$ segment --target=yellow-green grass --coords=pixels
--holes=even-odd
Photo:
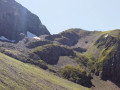
[[[97,71],[102,71],[103,67],[110,59],[115,52],[119,41],[120,30],[112,30],[110,31],[102,32],[99,38],[94,41],[90,48],[85,54],[88,59],[89,59],[88,64],[88,66],[92,69],[96,69],[97,67]],[[108,37],[105,37],[105,35],[107,35],[108,33]],[[98,43],[97,40],[100,40]],[[112,43],[114,44],[111,44]]]
[[[98,33],[100,34],[100,37],[97,38],[97,39],[92,43],[91,48],[84,54],[88,56],[92,56],[93,52],[97,54],[94,57],[98,58],[98,56],[99,55],[98,52],[101,52],[102,50],[96,47],[94,44],[95,44],[95,42],[103,35],[106,35],[107,34],[113,37],[116,38],[116,37],[119,38],[119,35],[120,35],[120,29],[116,29],[116,30],[105,31],[105,32]],[[118,40],[118,39],[115,39]],[[108,40],[109,40],[109,39]],[[108,42],[109,42],[109,41]],[[97,50],[98,49],[98,50]]]
[[[24,63],[12,58],[1,53],[0,54],[0,90],[89,90],[89,89],[82,86],[69,81],[56,76],[51,73],[50,73],[39,68],[33,65],[28,64]]]

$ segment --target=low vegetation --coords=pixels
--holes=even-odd
[[[82,64],[87,67],[88,59],[87,57],[83,55],[80,55],[74,58],[74,59],[78,64]]]
[[[31,53],[29,54],[29,58],[32,58],[34,60],[42,60],[47,63],[50,64],[55,65],[57,63],[60,56],[74,56],[74,52],[70,49],[60,45],[50,44],[42,46],[41,46],[33,49]]]
[[[80,67],[68,65],[69,66],[65,66],[65,67],[61,69],[61,75],[65,78],[69,80],[79,84],[87,87],[91,87],[92,85],[92,84],[90,80],[92,79],[90,75],[82,69]]]
[[[87,51],[86,55],[88,58],[89,59],[88,62],[87,66],[90,68],[91,72],[95,72],[97,76],[98,75],[101,75],[99,76],[104,77],[106,72],[109,71],[107,72],[111,72],[111,68],[109,67],[112,67],[113,63],[111,63],[115,61],[111,61],[116,57],[114,57],[116,50],[117,52],[117,48],[119,45],[119,38],[118,36],[120,35],[120,31],[118,30],[115,31],[103,32],[103,34],[94,42],[89,51]]]
[[[23,63],[17,60],[5,55],[1,53],[0,54],[0,90],[89,90],[89,89],[79,85],[66,80],[60,78],[56,76],[51,73],[49,73],[35,66],[28,64]],[[41,60],[40,62],[42,62]]]
[[[34,40],[29,41],[26,46],[31,49],[31,48],[35,48],[39,46],[42,46],[48,44],[52,44],[52,42],[48,41],[41,41],[37,40],[39,41],[32,39]]]

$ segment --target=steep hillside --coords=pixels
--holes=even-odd
[[[120,84],[120,30],[113,30],[104,32],[98,31],[87,31],[82,29],[76,28],[69,29],[62,32],[58,34],[51,35],[45,26],[41,22],[38,16],[32,13],[14,0],[0,0],[0,90],[91,90],[89,88],[94,90],[119,90]],[[90,87],[86,88],[85,87]]]
[[[5,55],[1,53],[0,54],[0,89],[3,90],[89,90],[89,89],[73,83],[69,81],[65,80],[53,75],[52,73],[49,73],[39,68],[32,65],[26,64],[12,58]]]
[[[74,52],[70,49],[60,45],[50,44],[42,46],[41,46],[33,49],[32,52],[29,53],[29,58],[32,58],[34,60],[40,60],[40,59],[45,61],[47,63],[53,65],[57,64],[58,60],[60,56],[74,56]]]
[[[100,75],[102,79],[107,80],[111,80],[117,84],[119,84],[120,82],[120,76],[119,78],[120,74],[120,37],[119,39],[120,34],[120,30],[112,30],[114,31],[103,32],[103,33],[93,44],[90,49],[86,54],[88,56],[89,60],[88,65],[92,71],[96,73],[98,75]]]
[[[100,90],[99,89],[104,82],[105,86],[101,89],[103,89],[107,88],[107,85],[111,85],[105,81],[99,80],[97,79],[100,83],[95,84],[97,78],[93,78],[93,83],[91,83],[92,75],[91,73],[95,73],[95,74],[100,76],[101,79],[106,80],[110,80],[119,86],[120,78],[119,79],[120,71],[119,63],[120,57],[120,48],[119,50],[120,44],[120,37],[119,39],[120,34],[120,30],[116,30],[104,32],[87,31],[79,29],[76,30],[72,29],[73,30],[68,30],[59,34],[57,34],[57,38],[63,36],[69,39],[69,44],[74,42],[74,38],[78,41],[73,44],[69,45],[66,44],[66,45],[56,40],[56,35],[48,36],[42,36],[40,40],[32,38],[25,38],[17,43],[17,44],[6,42],[0,42],[0,52],[1,52],[14,58],[22,61],[26,63],[30,63],[39,66],[39,67],[49,71],[50,73],[53,72],[57,75],[61,77],[60,73],[63,68],[64,71],[64,68],[70,64],[73,68],[70,70],[65,69],[67,73],[68,71],[72,74],[69,78],[63,75],[61,76],[64,78],[87,87],[91,87],[95,90],[96,89]],[[78,73],[76,69],[77,67],[81,68],[86,72],[84,73],[80,72]],[[35,83],[33,82],[36,88],[40,88],[42,87],[36,86],[39,81]],[[50,88],[53,87],[50,80],[48,84]],[[23,78],[22,80],[24,79],[29,83],[28,81],[30,80]],[[39,74],[38,76],[34,76],[34,78],[38,78]],[[9,74],[14,74],[14,71]],[[11,71],[11,68],[7,70]],[[35,73],[37,72],[31,71],[31,72]],[[90,75],[90,79],[88,76],[86,75]],[[92,87],[92,85],[95,85],[95,87]],[[42,77],[41,75],[45,76],[42,74],[39,76]],[[114,84],[113,88],[116,87]],[[48,40],[48,37],[52,37],[50,38]],[[57,86],[61,88],[62,84],[61,86]],[[63,33],[67,33],[68,34],[63,34]],[[71,36],[73,37],[71,39],[70,35]],[[43,82],[45,81],[42,78]],[[85,83],[81,82],[85,81]],[[32,78],[32,77],[33,76],[29,77]],[[6,85],[5,88],[7,88]],[[12,67],[7,67],[10,68]],[[81,75],[84,74],[83,76]],[[7,87],[10,88],[12,87]]]
[[[49,40],[54,41],[54,43],[59,44],[65,45],[69,46],[73,48],[79,47],[89,49],[89,48],[93,42],[94,40],[98,38],[101,32],[97,31],[88,31],[81,29],[76,29],[78,28],[74,29],[69,29],[64,31],[60,33],[55,35],[47,36],[46,39]]]

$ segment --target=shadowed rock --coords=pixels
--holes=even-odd
[[[45,35],[50,35],[49,31],[47,29],[41,22],[37,16],[33,14],[28,10],[21,5],[19,4],[14,0],[0,0],[0,36],[3,36],[10,40],[14,40],[19,41],[22,37],[21,38],[21,33],[25,34],[27,37],[27,31],[28,31],[36,35],[37,36],[43,35],[47,34]]]

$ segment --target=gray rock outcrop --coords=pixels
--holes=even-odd
[[[39,18],[39,17],[32,13],[24,7],[18,3],[14,0],[0,0],[0,36],[4,36],[6,38],[10,40],[14,40],[19,41],[22,37],[21,38],[21,33],[27,36],[27,31],[32,32],[30,33],[37,35],[35,36],[46,35],[50,35],[49,31],[47,29],[41,22]]]

